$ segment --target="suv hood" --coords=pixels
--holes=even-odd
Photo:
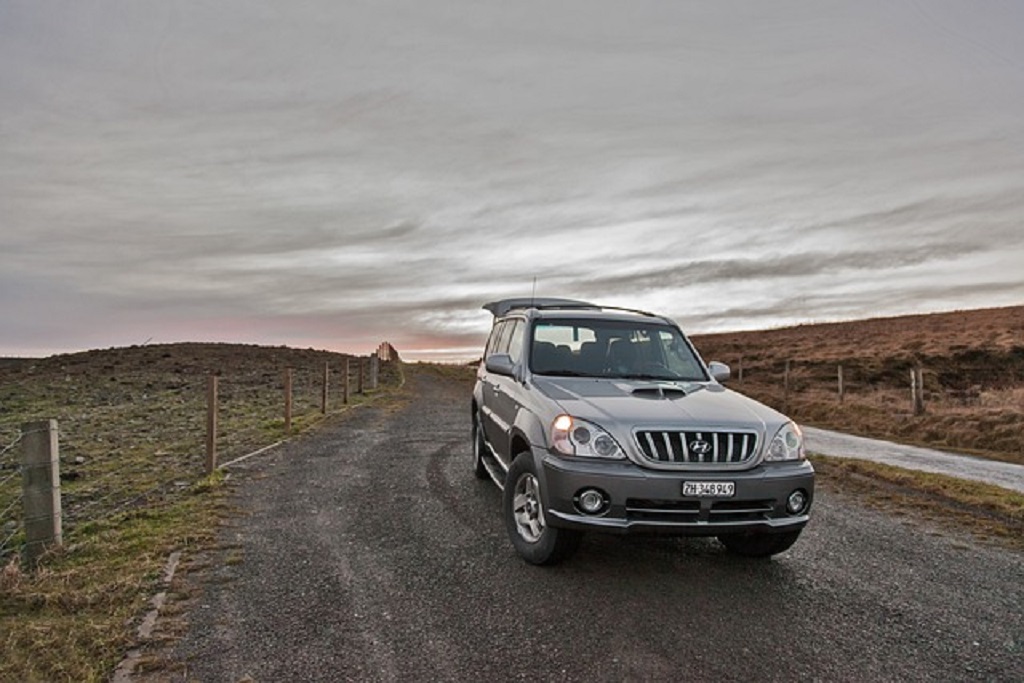
[[[534,376],[533,382],[537,389],[557,404],[564,413],[593,422],[606,429],[616,431],[640,427],[726,429],[748,429],[762,432],[773,431],[790,420],[786,417],[761,403],[712,382],[677,382],[583,378],[558,378]]]

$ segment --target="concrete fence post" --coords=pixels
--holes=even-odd
[[[26,539],[25,550],[25,560],[29,566],[36,567],[43,553],[49,548],[62,546],[61,498],[59,466],[59,437],[57,420],[46,420],[22,424],[22,468],[24,523]]]
[[[209,374],[207,386],[207,423],[206,446],[206,471],[208,475],[213,473],[217,465],[217,453],[218,411],[218,376]]]

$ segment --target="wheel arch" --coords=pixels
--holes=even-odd
[[[519,453],[532,451],[530,442],[522,432],[518,430],[514,430],[510,440],[510,458],[514,459]]]

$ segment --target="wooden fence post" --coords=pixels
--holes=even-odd
[[[357,393],[361,395],[364,393],[364,365],[362,357],[357,357],[358,369],[358,374]]]
[[[844,382],[843,367],[841,363],[837,367],[838,401],[841,405],[844,401]]]
[[[218,426],[218,377],[212,374],[208,376],[207,391],[207,424],[206,447],[206,474],[212,474],[217,465],[217,451],[216,447]]]
[[[788,412],[789,408],[790,382],[791,361],[787,359],[785,362],[784,375],[784,407],[783,412]]]
[[[26,541],[24,553],[27,564],[33,568],[37,566],[40,558],[47,548],[62,545],[61,499],[59,465],[58,423],[55,419],[26,423],[22,425],[22,468],[24,523]]]
[[[324,416],[327,414],[328,400],[329,374],[329,362],[325,362],[323,371],[321,403],[321,412]]]
[[[738,361],[738,368],[737,379],[738,383],[742,383],[744,375],[744,358],[741,354]]]
[[[284,382],[285,415],[284,413],[285,431],[290,434],[292,427],[292,391],[293,369],[288,367],[285,371]]]
[[[910,369],[911,389],[912,407],[914,416],[918,416],[924,414],[923,381],[923,369],[920,366]]]
[[[378,388],[380,363],[378,353],[374,352],[370,357],[369,362],[370,386],[370,390],[375,390]]]
[[[343,405],[347,405],[349,403],[350,373],[350,360],[347,356],[343,362],[343,370],[342,375],[343,379],[342,384],[342,401]]]

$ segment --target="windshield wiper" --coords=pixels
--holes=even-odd
[[[625,374],[616,376],[616,378],[634,380],[653,380],[676,381],[683,379],[675,375],[669,376],[662,374],[638,373],[633,374]]]
[[[587,373],[570,370],[565,370],[558,369],[554,370],[546,370],[533,373],[535,374],[545,376],[557,376],[580,377],[593,377],[594,375]]]

